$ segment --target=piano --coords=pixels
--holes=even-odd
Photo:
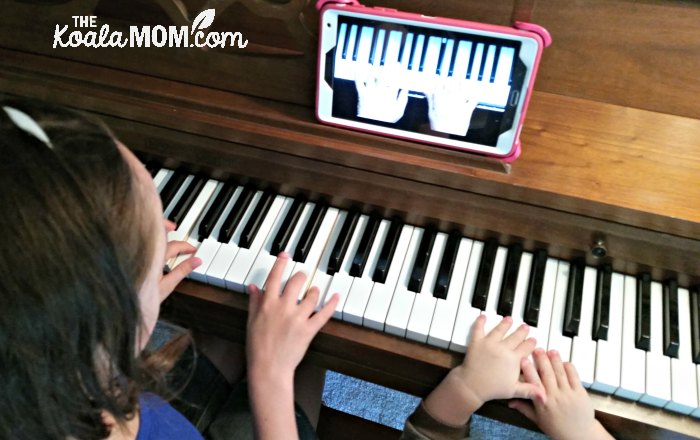
[[[619,438],[691,438],[700,436],[700,262],[700,107],[692,97],[700,93],[700,47],[695,28],[700,16],[699,6],[682,1],[640,2],[594,0],[573,5],[563,0],[543,0],[525,12],[552,32],[555,42],[545,53],[522,135],[523,153],[509,173],[491,159],[319,125],[313,117],[317,12],[306,0],[230,1],[217,6],[213,31],[239,31],[250,41],[246,49],[52,47],[54,27],[73,24],[73,16],[93,15],[113,30],[128,32],[129,26],[189,25],[203,6],[195,0],[45,1],[0,0],[0,92],[45,99],[98,115],[145,161],[164,200],[165,214],[180,225],[171,236],[192,241],[205,263],[177,288],[162,310],[167,319],[239,342],[244,341],[247,300],[241,286],[251,282],[261,284],[276,251],[288,251],[295,262],[289,272],[301,269],[325,292],[340,291],[342,299],[334,317],[313,342],[305,361],[418,395],[425,395],[463,358],[469,325],[479,313],[494,318],[509,314],[530,325],[540,346],[557,349],[577,366],[603,424]],[[508,24],[514,3],[448,0],[438,3],[387,0],[380,6],[501,24]],[[533,425],[499,401],[482,407],[483,415],[529,428]],[[674,40],[653,45],[669,27],[674,29]],[[608,42],[613,28],[616,44]]]

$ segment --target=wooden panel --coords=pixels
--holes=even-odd
[[[400,436],[400,431],[391,428],[371,421],[324,406],[322,406],[317,429],[317,434],[320,440],[398,440]]]

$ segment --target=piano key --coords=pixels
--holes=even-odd
[[[663,351],[664,355],[678,359],[679,342],[679,333],[678,288],[678,284],[676,280],[668,280],[664,283],[663,300]]]
[[[328,275],[332,275],[338,271],[343,260],[347,252],[350,241],[358,221],[360,214],[357,208],[353,207],[350,211],[346,213],[338,220],[342,222],[342,227],[338,233],[338,237],[333,247],[330,251],[326,265]]]
[[[363,319],[369,298],[373,287],[372,274],[385,238],[387,234],[390,224],[389,220],[383,219],[379,224],[376,232],[368,251],[365,266],[360,276],[353,279],[345,304],[342,311],[342,320],[362,326]]]
[[[386,63],[386,56],[387,54],[389,41],[391,32],[387,32],[384,30],[382,30],[384,34],[383,35],[383,40],[381,49],[380,54],[381,52],[381,57],[379,65],[383,67]]]
[[[177,222],[177,228],[173,231],[167,233],[167,241],[182,241],[188,239],[197,221],[202,215],[205,210],[210,204],[210,200],[214,192],[220,184],[213,179],[209,179],[203,182],[200,189],[197,194],[196,198],[192,198],[191,202],[186,202],[188,206],[187,212],[179,215],[181,221]]]
[[[277,232],[270,251],[272,255],[276,256],[286,248],[292,233],[297,224],[302,213],[307,203],[306,198],[302,196],[298,196],[294,200],[293,204],[287,212],[284,219]]]
[[[373,212],[370,216],[364,230],[363,234],[352,261],[352,265],[349,274],[354,277],[360,277],[362,274],[368,258],[370,250],[375,238],[378,229],[381,222],[381,219],[378,213]]]
[[[250,240],[245,247],[241,246],[224,278],[225,285],[229,288],[234,290],[245,291],[246,279],[254,263],[260,252],[267,252],[261,249],[265,241],[268,237],[273,226],[284,208],[292,205],[292,199],[279,195],[275,195],[270,192],[265,192],[258,203],[258,208],[263,202],[268,203],[263,199],[270,193],[274,197],[269,204],[264,215],[261,217],[257,227],[257,233],[248,240]],[[255,215],[259,214],[257,206],[254,210],[248,223],[251,224]],[[243,241],[243,237],[248,231],[247,225],[242,232],[240,241]]]
[[[388,274],[389,269],[392,262],[403,226],[403,222],[399,217],[394,217],[391,222],[387,235],[379,255],[372,277],[374,282],[384,283]]]
[[[413,340],[426,343],[427,341],[437,301],[443,301],[436,298],[433,294],[433,288],[444,252],[447,240],[447,234],[438,232],[433,240],[433,245],[425,273],[425,282],[422,284],[421,289],[416,295],[407,326],[406,333],[407,338]]]
[[[228,205],[234,194],[239,186],[234,182],[229,180],[223,184],[222,188],[218,191],[212,204],[205,214],[199,225],[198,230],[199,240],[202,241],[210,236],[215,226],[221,217],[225,209]],[[243,189],[241,188],[239,192]]]
[[[331,259],[331,255],[335,250],[340,240],[345,240],[345,238],[341,237],[343,230],[347,224],[347,219],[350,213],[346,211],[340,211],[328,241],[328,245],[324,249],[318,266],[311,277],[311,286],[316,286],[319,290],[319,298],[316,309],[318,310],[324,304],[324,300],[328,290],[331,280],[333,274],[337,272],[337,269],[331,273],[328,266]],[[349,243],[351,233],[348,233],[347,242]]]
[[[166,209],[186,179],[187,179],[188,175],[184,170],[174,170],[161,190],[160,195],[162,203],[164,210]]]
[[[351,53],[354,48],[357,34],[358,26],[354,24],[350,28],[348,32],[345,37],[345,42],[343,47],[342,56],[343,59],[347,59],[348,53],[348,48],[350,48]]]
[[[437,69],[436,73],[437,75],[446,77],[449,69],[451,54],[452,56],[452,47],[454,44],[454,40],[445,38],[441,38],[441,44],[438,59],[437,65]]]
[[[547,253],[544,249],[539,249],[534,253],[532,266],[529,281],[526,300],[524,316],[524,321],[531,326],[537,326],[539,317],[541,297],[548,258]]]
[[[671,359],[671,401],[667,404],[665,408],[672,411],[688,415],[700,406],[699,401],[696,368],[695,364],[692,362],[690,336],[691,331],[690,324],[690,310],[689,293],[687,289],[679,288],[677,292],[679,343],[678,357]]]
[[[651,282],[651,298],[650,307],[651,311],[650,328],[650,347],[646,354],[646,374],[645,393],[640,399],[641,402],[654,406],[661,407],[665,406],[671,399],[671,371],[670,358],[663,355],[663,287],[661,283],[657,282]]]
[[[412,269],[418,255],[419,245],[421,241],[425,230],[422,228],[415,228],[413,232],[402,271],[388,311],[385,326],[385,332],[399,336],[405,337],[409,318],[415,297],[415,293],[408,289],[408,285],[410,280]]]
[[[597,270],[592,267],[585,267],[583,279],[579,333],[573,337],[571,356],[571,363],[576,367],[581,381],[584,387],[590,387],[594,381],[596,351],[597,345],[593,337],[592,326],[593,328],[593,312],[596,292]]]
[[[414,34],[410,32],[403,35],[400,49],[399,58],[400,63],[406,70],[410,70],[411,67],[410,62],[412,56],[414,44]]]
[[[239,228],[241,220],[251,204],[251,202],[257,193],[256,189],[250,185],[246,185],[239,195],[234,206],[228,214],[219,232],[218,239],[221,243],[229,243],[234,234]]]
[[[410,60],[409,58],[408,70],[415,72],[418,72],[422,57],[423,50],[425,37],[424,35],[416,34],[413,41]]]
[[[492,63],[490,72],[489,81],[490,83],[494,83],[496,78],[496,73],[501,51],[502,46],[498,45],[497,45],[495,50],[495,54],[493,58],[493,63]]]
[[[351,35],[351,41],[350,45],[352,48],[352,61],[354,62],[358,60],[358,52],[360,44],[362,31],[364,29],[354,24],[351,29],[355,31]]]
[[[323,220],[325,219],[328,206],[324,201],[319,201],[315,206],[308,221],[307,222],[299,239],[299,241],[293,253],[293,261],[298,262],[305,262]]]
[[[690,290],[690,299],[691,335],[692,349],[691,356],[695,364],[700,364],[700,288],[697,285]]]
[[[510,86],[511,82],[511,72],[514,60],[515,54],[514,48],[508,47],[502,47],[498,59],[498,64],[496,70],[494,82],[496,84]]]
[[[593,336],[595,340],[606,340],[608,336],[608,331],[610,323],[610,319],[609,315],[610,309],[610,299],[612,276],[612,268],[608,263],[598,269],[595,298],[594,306],[593,327]]]
[[[194,175],[189,184],[184,190],[183,194],[179,198],[177,203],[168,215],[168,219],[177,225],[178,225],[187,213],[203,188],[207,181],[207,179],[202,175]]]
[[[581,307],[585,266],[585,262],[579,259],[571,262],[570,267],[568,281],[568,286],[566,296],[566,302],[563,326],[563,332],[565,336],[573,337],[579,334]]]
[[[609,287],[609,325],[607,331],[607,337],[603,339],[598,339],[595,360],[595,372],[594,381],[590,388],[608,394],[614,393],[620,386],[622,351],[623,311],[625,279],[621,273],[611,273]]]
[[[435,285],[433,289],[433,295],[437,298],[442,299],[446,299],[456,260],[458,253],[459,246],[462,240],[461,234],[454,230],[449,236],[447,241],[436,279]],[[456,302],[454,306],[458,306]]]
[[[481,255],[481,261],[480,265],[474,293],[472,300],[472,306],[484,310],[487,302],[489,289],[491,282],[493,268],[494,262],[498,248],[498,244],[496,240],[490,237],[485,243],[483,251]]]
[[[304,230],[311,217],[316,205],[314,202],[307,202],[296,225],[290,235],[287,245],[283,250],[289,255],[293,255],[294,251],[298,246]],[[283,273],[280,288],[283,290],[288,280],[295,271],[294,271],[296,264],[287,264]]]
[[[384,37],[385,29],[379,29],[375,32],[373,32],[370,48],[368,63],[372,65],[379,65]]]
[[[187,191],[187,189],[192,181],[194,177],[193,175],[187,175],[182,182],[176,189],[174,193],[168,202],[168,203],[163,205],[163,216],[167,219],[169,218],[171,213],[177,205],[179,201]]]
[[[487,317],[487,320],[484,327],[484,332],[487,334],[499,323],[502,318],[497,312],[498,298],[503,280],[508,251],[507,247],[499,246],[494,261],[492,273],[491,282],[489,286],[487,303],[483,312]]]
[[[528,252],[523,252],[520,258],[520,261],[512,307],[510,315],[513,320],[513,324],[506,334],[508,335],[512,334],[524,322],[523,319],[528,286],[531,269],[533,255]]]
[[[697,375],[698,393],[698,398],[700,401],[700,364],[696,366],[697,371]],[[691,414],[692,416],[696,418],[700,418],[700,407],[697,407]]]
[[[428,265],[437,233],[436,229],[433,225],[429,225],[425,229],[419,246],[418,253],[411,272],[411,276],[409,282],[408,289],[416,293],[420,292],[425,278]]]
[[[462,40],[457,44],[455,57],[453,57],[454,63],[452,67],[452,76],[455,78],[466,79],[469,65],[470,65],[472,48],[472,42]]]
[[[638,280],[631,276],[624,276],[624,290],[622,340],[620,387],[615,391],[615,395],[634,401],[638,400],[645,392],[646,370],[646,353],[644,350],[637,348],[636,337],[636,320],[637,302],[638,298],[637,291],[639,285]]]
[[[262,224],[265,220],[273,203],[277,196],[272,190],[268,189],[263,192],[263,193],[253,211],[250,219],[244,227],[238,245],[242,248],[249,248],[256,236]]]
[[[481,260],[484,247],[484,243],[479,241],[473,241],[472,248],[469,257],[469,261],[461,294],[453,331],[450,343],[449,349],[454,351],[465,352],[467,347],[473,322],[480,315],[481,310],[472,306],[472,301]]]
[[[486,51],[486,55],[480,69],[478,79],[480,81],[490,81],[491,73],[495,59],[496,45],[489,45]]]
[[[429,37],[426,45],[424,48],[424,53],[420,71],[424,73],[429,77],[433,77],[437,74],[439,61],[440,61],[440,49],[442,45],[442,37],[434,36]]]
[[[371,47],[374,34],[375,33],[373,28],[368,26],[362,26],[360,31],[359,38],[356,48],[356,52],[353,57],[353,61],[359,61],[362,63],[369,63]]]
[[[383,330],[386,319],[393,295],[407,259],[408,250],[414,227],[409,225],[403,225],[391,260],[388,265],[388,272],[383,282],[377,281],[373,284],[372,291],[363,318],[363,325],[377,330]]]
[[[542,285],[537,324],[535,325],[530,324],[530,329],[529,336],[534,337],[537,341],[537,346],[543,348],[549,347],[549,334],[551,323],[554,304],[554,297],[556,289],[557,276],[559,269],[559,264],[558,260],[549,257],[546,261]]]
[[[549,335],[548,350],[557,350],[564,362],[568,362],[570,358],[572,339],[563,333],[568,285],[569,285],[570,269],[570,262],[560,261],[558,267],[558,271],[556,279],[556,283]]]
[[[497,311],[500,316],[511,316],[512,312],[516,286],[519,272],[522,253],[522,246],[517,243],[510,246],[505,268],[504,276],[498,301]]]
[[[338,34],[336,48],[336,65],[339,60],[345,59],[347,55],[347,49],[349,40],[348,23],[340,23],[338,30]]]
[[[651,277],[647,272],[638,276],[637,287],[636,310],[635,314],[636,318],[635,342],[637,348],[647,351],[650,349],[650,319],[651,313],[650,309],[651,287]]]
[[[160,169],[156,175],[153,179],[156,187],[159,193],[161,192],[165,184],[174,171],[167,169]]]
[[[483,59],[484,43],[477,43],[472,47],[471,62],[467,75],[467,79],[477,80],[480,67]]]
[[[447,349],[451,341],[466,275],[468,263],[469,263],[473,241],[469,239],[460,237],[457,243],[455,258],[451,258],[453,267],[450,273],[445,300],[437,302],[428,338],[428,344]],[[456,235],[450,235],[443,259],[443,263],[449,258],[448,253],[450,242]],[[436,285],[440,282],[440,276],[444,274],[442,264]]]
[[[144,168],[148,171],[152,178],[154,178],[160,170],[161,168],[157,163],[149,161],[144,163]]]
[[[447,41],[452,44],[449,50],[449,64],[447,67],[443,65],[443,70],[442,75],[446,74],[445,73],[445,69],[447,69],[447,76],[450,77],[454,76],[456,60],[457,56],[458,56],[459,42],[451,39]],[[460,78],[464,78],[464,76],[459,76]]]
[[[395,67],[399,65],[401,61],[402,41],[405,33],[395,30],[388,33],[382,59],[382,65]]]

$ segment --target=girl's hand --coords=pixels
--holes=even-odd
[[[159,293],[161,302],[165,300],[174,290],[177,285],[202,263],[201,259],[194,256],[183,261],[167,273],[162,276],[159,282]],[[181,254],[194,254],[197,249],[190,244],[184,241],[172,241],[167,243],[165,258],[163,264],[167,264],[167,262]],[[165,225],[166,233],[176,230],[176,226],[172,221],[165,220]]]

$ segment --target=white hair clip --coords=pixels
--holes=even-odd
[[[7,106],[3,106],[2,108],[8,116],[15,124],[19,128],[33,136],[47,145],[49,148],[54,149],[46,133],[33,118],[24,112],[15,108]]]

